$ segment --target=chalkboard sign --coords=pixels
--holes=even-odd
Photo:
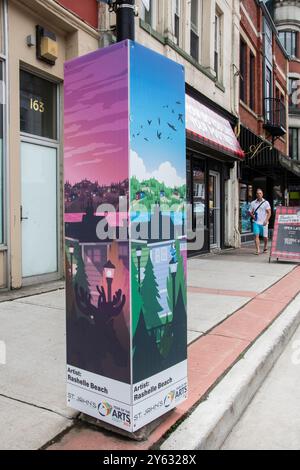
[[[276,216],[270,258],[274,258],[286,260],[300,261],[300,207],[277,207],[276,212]]]

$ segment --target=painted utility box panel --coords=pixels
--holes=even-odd
[[[133,42],[125,41],[68,62],[65,67],[65,218],[67,345],[67,387],[68,405],[84,413],[128,431],[133,432],[175,407],[187,397],[186,218],[185,209],[186,187],[185,133],[185,90],[184,71],[181,66]]]

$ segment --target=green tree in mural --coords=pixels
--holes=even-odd
[[[187,357],[187,317],[186,306],[184,300],[184,296],[181,285],[180,286],[174,311],[172,325],[173,340],[169,355],[170,366],[177,363],[184,361]]]
[[[77,284],[79,288],[80,287],[84,288],[85,291],[88,292],[90,291],[90,286],[88,280],[87,274],[86,274],[84,262],[81,255],[81,249],[80,247],[77,243],[74,248],[73,262],[75,266],[76,267],[73,267],[74,272],[73,275],[74,284]]]
[[[136,266],[133,259],[131,259],[131,286],[132,304],[131,302],[132,308],[132,331],[133,337],[135,334],[139,319],[139,317],[142,307],[142,300],[139,289],[138,280],[138,274]]]
[[[153,335],[150,335],[147,329],[143,311],[141,309],[135,334],[133,338],[133,347],[134,351],[133,360],[133,381],[136,383],[161,371],[162,367],[162,359],[158,349],[156,341]]]
[[[158,284],[154,272],[153,265],[149,254],[148,260],[146,265],[144,279],[141,288],[141,294],[143,301],[143,310],[145,314],[145,318],[146,324],[148,329],[150,329],[161,326],[161,321],[158,314],[160,312],[163,310],[159,303],[160,293],[159,295]]]
[[[181,288],[185,309],[187,303],[186,286],[184,266],[184,260],[180,252],[180,242],[177,240],[175,243],[177,265],[177,269],[175,281],[175,305],[176,305],[178,294]],[[169,308],[172,313],[174,308],[173,304],[174,300],[173,291],[173,280],[170,272],[167,281],[167,299]]]

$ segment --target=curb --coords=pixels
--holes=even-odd
[[[266,331],[248,350],[211,392],[203,402],[199,404],[189,417],[159,446],[160,450],[215,450],[219,449],[245,410],[270,371],[276,361],[290,340],[300,323],[300,293],[296,298],[288,305],[282,313]]]

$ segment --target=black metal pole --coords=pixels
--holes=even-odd
[[[127,39],[135,41],[135,0],[116,0],[116,16],[117,42],[119,42]]]

